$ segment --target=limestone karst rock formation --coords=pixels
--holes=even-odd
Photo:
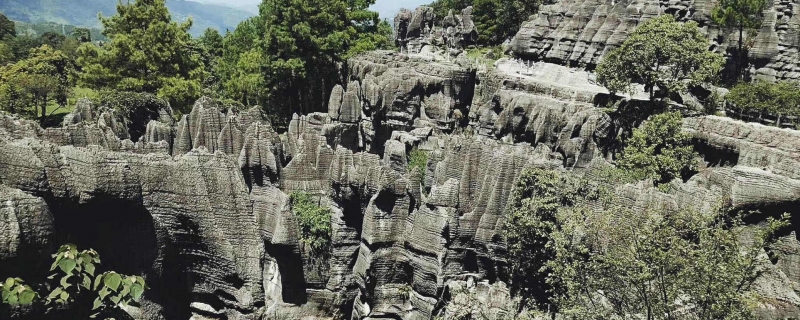
[[[641,22],[660,14],[673,14],[683,21],[696,20],[709,38],[715,42],[712,48],[724,54],[729,47],[732,51],[738,44],[738,31],[721,29],[711,22],[711,12],[716,2],[708,0],[697,1],[581,0],[559,0],[541,6],[540,12],[522,26],[511,45],[515,54],[526,59],[545,61],[566,65],[591,67],[597,64],[608,51],[620,45]],[[783,79],[800,80],[800,10],[800,4],[795,0],[769,2],[764,14],[764,22],[754,37],[747,36],[746,41],[753,44],[748,56],[753,65],[750,73],[755,77],[771,81]]]
[[[41,129],[36,123],[5,114],[0,115],[0,275],[30,276],[45,267],[50,253],[67,240],[99,250],[108,268],[145,276],[152,285],[141,308],[129,310],[134,319],[341,319],[429,319],[441,314],[443,301],[458,297],[462,287],[474,292],[492,314],[509,315],[510,296],[505,284],[503,230],[506,205],[515,180],[525,168],[569,169],[578,171],[607,165],[610,155],[608,148],[620,130],[617,119],[598,107],[609,92],[593,83],[591,73],[563,65],[593,63],[611,41],[620,41],[638,17],[671,10],[657,4],[573,5],[563,0],[530,21],[517,39],[537,34],[529,53],[515,49],[518,54],[550,55],[557,64],[502,59],[489,69],[457,57],[380,51],[367,53],[348,60],[347,79],[331,92],[327,112],[293,116],[286,133],[278,134],[258,107],[243,111],[229,110],[209,98],[198,99],[190,113],[178,119],[157,118],[143,125],[144,136],[133,142],[125,117],[83,101],[59,128]],[[642,183],[614,189],[622,205],[639,210],[651,205],[709,211],[724,197],[736,208],[759,208],[770,214],[800,209],[800,132],[712,116],[686,118],[684,128],[706,160],[706,168],[686,182],[675,182],[669,194]],[[757,283],[758,290],[768,298],[758,311],[766,320],[800,316],[800,246],[796,227],[779,241],[780,257],[766,264],[768,271]],[[331,209],[332,243],[330,252],[321,260],[304,250],[289,195],[306,191],[319,205]],[[398,16],[407,23],[406,34],[423,33],[432,20],[425,8]],[[408,169],[408,154],[414,148],[429,152],[424,172]],[[586,40],[578,21],[588,20],[599,31]],[[624,25],[600,21],[604,12],[626,18]],[[564,40],[555,49],[548,37]],[[545,24],[557,30],[542,34]]]
[[[464,8],[460,13],[455,13],[451,10],[445,17],[436,17],[432,7],[422,6],[413,11],[404,8],[394,17],[394,40],[403,53],[420,53],[427,45],[444,46],[451,49],[456,53],[470,45],[477,43],[478,33],[475,24],[472,19],[473,7]]]

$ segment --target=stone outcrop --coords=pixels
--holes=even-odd
[[[420,6],[414,12],[404,9],[394,18],[394,27],[395,43],[400,47],[401,52],[413,54],[422,52],[426,46],[440,46],[452,49],[452,53],[456,55],[468,46],[476,44],[478,39],[478,31],[472,19],[473,7],[467,7],[459,13],[455,13],[451,10],[446,17],[437,17],[432,7]]]
[[[127,310],[136,320],[185,319],[270,319],[284,317],[303,319],[427,319],[452,316],[444,301],[481,306],[498,319],[518,311],[507,287],[503,226],[508,201],[516,179],[525,168],[567,169],[592,177],[595,168],[607,166],[614,158],[608,147],[622,130],[615,116],[600,109],[609,92],[594,83],[590,72],[550,63],[501,59],[488,69],[453,56],[379,51],[356,56],[347,62],[346,82],[335,87],[329,98],[328,112],[293,116],[286,133],[277,133],[259,107],[244,111],[228,110],[212,99],[202,98],[178,122],[164,115],[135,130],[145,133],[134,143],[126,117],[82,101],[59,128],[41,129],[36,123],[0,113],[0,274],[31,276],[49,268],[48,255],[66,240],[99,250],[106,268],[145,276],[151,286],[140,308]],[[767,215],[797,211],[800,200],[800,133],[713,116],[687,118],[683,124],[707,162],[701,172],[686,182],[674,182],[668,194],[643,183],[614,188],[621,205],[639,211],[651,206],[709,212],[724,198],[735,208],[760,209]],[[667,9],[658,3],[569,5],[565,2],[545,7],[520,35],[534,34],[544,41],[526,44],[538,60],[590,65],[643,18],[662,12],[704,13],[687,9],[701,4],[670,4]],[[800,316],[799,246],[796,227],[782,235],[775,252],[783,253],[765,265],[768,270],[756,287],[767,298],[758,315],[771,319]],[[291,196],[300,191],[331,212],[331,246],[324,256],[315,256],[305,247]],[[432,10],[425,8],[399,15],[406,39],[434,32]],[[446,17],[445,24],[462,32],[470,27],[467,10],[460,16]],[[416,148],[429,156],[422,170],[409,167],[409,153]],[[575,31],[585,25],[600,30],[590,37]],[[631,102],[648,97],[636,95],[623,98]],[[555,47],[547,37],[565,39]],[[542,34],[545,24],[556,31]]]
[[[558,64],[593,68],[609,50],[619,46],[634,29],[644,21],[661,14],[671,14],[683,21],[695,20],[714,43],[712,47],[724,54],[738,47],[738,32],[719,28],[712,23],[710,14],[716,2],[710,0],[696,1],[662,1],[560,0],[542,6],[537,14],[524,24],[510,45],[515,55],[525,59],[550,62]],[[748,37],[744,42],[753,42],[753,47],[748,53],[753,66],[750,75],[768,80],[791,79],[800,81],[800,43],[797,38],[800,33],[800,13],[797,1],[772,1],[764,12],[764,22],[754,38]]]

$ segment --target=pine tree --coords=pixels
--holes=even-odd
[[[742,77],[743,46],[744,30],[757,28],[761,26],[763,18],[762,14],[769,3],[765,0],[721,0],[718,5],[712,12],[712,19],[721,26],[731,28],[737,28],[739,35],[737,57],[736,63],[737,69],[737,77]]]
[[[170,102],[173,107],[183,111],[201,94],[202,80],[206,75],[199,52],[194,48],[188,31],[192,25],[192,20],[181,23],[173,22],[164,0],[136,0],[129,4],[117,4],[117,15],[107,18],[100,17],[104,28],[104,33],[111,41],[102,48],[87,44],[81,47],[78,62],[83,68],[82,81],[92,88],[139,92],[154,93]]]

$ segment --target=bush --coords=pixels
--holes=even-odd
[[[774,232],[786,226],[786,217],[780,220],[769,220],[767,228],[761,229],[751,241],[741,242],[748,234],[741,216],[720,208],[715,214],[703,214],[689,210],[671,212],[658,208],[649,208],[642,212],[620,207],[612,207],[607,210],[593,210],[586,206],[561,211],[557,218],[558,229],[550,235],[555,255],[548,263],[548,282],[560,284],[560,294],[554,299],[560,313],[569,319],[626,319],[638,314],[643,319],[753,319],[752,308],[759,301],[752,285],[763,272],[760,264],[769,262],[758,257],[771,243]]]
[[[507,259],[510,270],[510,284],[513,293],[521,297],[525,304],[541,307],[552,305],[553,287],[547,280],[548,261],[555,258],[551,236],[558,228],[556,216],[560,208],[572,206],[580,202],[600,199],[600,189],[584,180],[580,180],[558,172],[538,169],[526,169],[516,183],[509,200],[508,219],[504,227],[507,247]]]
[[[678,177],[687,176],[695,167],[696,159],[699,155],[694,151],[691,142],[691,137],[687,134],[682,132],[682,116],[677,112],[656,115],[646,122],[643,127],[635,129],[617,163],[619,167],[627,171],[638,179],[652,179],[656,185],[663,185]]]
[[[700,213],[689,210],[674,212],[656,206],[636,211],[614,204],[618,202],[603,189],[563,172],[530,169],[524,171],[512,192],[506,229],[508,255],[507,260],[511,273],[511,287],[517,296],[528,302],[527,306],[558,313],[566,319],[752,319],[751,308],[758,298],[752,285],[763,272],[762,263],[770,263],[759,257],[775,240],[774,234],[789,225],[786,214],[780,219],[770,219],[759,227],[745,227],[745,215],[731,212],[721,205],[718,210],[708,213]]]
[[[726,97],[726,100],[742,110],[750,112],[767,113],[777,115],[800,116],[800,84],[793,83],[785,81],[774,83],[759,81],[751,83],[741,83],[735,86]]]
[[[2,295],[2,303],[15,307],[21,305],[37,305],[47,307],[57,304],[64,305],[76,305],[81,306],[83,301],[92,301],[90,314],[92,318],[99,316],[111,316],[119,312],[121,306],[137,303],[141,298],[144,292],[148,288],[143,278],[139,276],[127,276],[111,271],[96,274],[97,268],[101,262],[98,253],[91,249],[79,252],[75,245],[68,244],[60,247],[57,253],[53,255],[54,259],[50,269],[53,273],[47,278],[52,282],[38,285],[33,287],[40,288],[40,292],[25,284],[21,278],[9,278],[0,284],[0,291]],[[77,310],[79,314],[90,310]],[[93,300],[85,300],[92,298],[91,294],[96,294]],[[45,301],[38,301],[40,297],[45,297]]]
[[[331,222],[331,210],[320,206],[309,193],[295,192],[290,195],[292,210],[296,215],[300,229],[300,237],[301,243],[309,249],[313,255],[325,255],[330,249],[332,233]]]
[[[428,151],[420,150],[415,148],[409,153],[408,168],[409,171],[418,170],[422,173],[422,178],[424,182],[425,175],[427,171],[427,165],[428,161],[429,153]]]
[[[160,112],[171,110],[169,104],[166,100],[159,98],[155,95],[147,93],[126,92],[116,91],[107,91],[100,94],[100,97],[93,101],[96,105],[114,109],[126,117],[130,122],[128,130],[133,141],[138,141],[139,138],[145,134],[147,124],[152,120],[157,120],[160,116]]]

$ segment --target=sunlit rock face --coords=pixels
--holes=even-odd
[[[231,110],[208,98],[198,99],[191,112],[175,120],[167,109],[135,129],[127,118],[83,100],[58,128],[41,129],[35,122],[0,114],[0,274],[34,276],[49,267],[49,253],[66,241],[97,249],[108,269],[145,276],[151,286],[141,307],[128,310],[134,319],[427,319],[453,316],[443,309],[444,301],[466,299],[457,292],[473,292],[489,313],[499,316],[515,313],[508,289],[503,226],[510,195],[519,174],[527,168],[570,170],[593,179],[590,170],[613,162],[613,142],[623,130],[616,115],[600,108],[610,97],[589,72],[569,65],[593,65],[641,21],[660,13],[679,13],[707,21],[708,3],[571,3],[567,0],[544,6],[542,12],[525,25],[512,46],[518,57],[502,59],[488,67],[423,43],[418,53],[375,51],[349,59],[343,82],[330,93],[327,113],[295,114],[285,133],[277,133],[259,107],[243,111]],[[706,161],[700,173],[664,193],[644,183],[616,188],[618,203],[638,211],[650,206],[710,212],[719,201],[728,200],[734,208],[760,209],[768,215],[800,210],[799,132],[712,116],[687,118],[683,126]],[[777,258],[765,264],[766,273],[755,286],[766,298],[758,315],[770,320],[800,316],[797,278],[800,273],[800,245],[795,227],[780,236]],[[323,258],[312,255],[304,246],[290,196],[297,192],[309,193],[315,202],[331,211],[331,247]],[[408,24],[405,35],[425,32],[432,12],[425,8],[398,16]],[[424,170],[409,169],[410,153],[414,148],[428,152]],[[792,78],[785,64],[771,67],[783,78]],[[451,17],[456,26],[468,26],[465,14]],[[622,102],[646,101],[647,95],[635,94]],[[777,58],[794,48],[779,44]],[[784,8],[780,21],[794,21]],[[781,43],[793,26],[775,40]],[[133,142],[131,132],[144,132]],[[769,10],[787,7],[784,1]]]
[[[618,47],[635,28],[644,21],[661,14],[675,15],[681,21],[696,21],[713,44],[711,48],[721,53],[735,56],[739,38],[738,31],[721,29],[712,23],[711,14],[716,2],[708,0],[696,1],[674,1],[626,0],[622,1],[602,0],[560,0],[541,6],[539,13],[526,22],[513,40],[511,46],[516,56],[529,60],[546,61],[558,64],[594,68],[609,50]],[[784,79],[800,80],[800,10],[797,1],[771,1],[765,11],[763,24],[754,35],[745,34],[745,42],[753,47],[747,52],[753,66],[749,73],[754,77],[772,81]]]

